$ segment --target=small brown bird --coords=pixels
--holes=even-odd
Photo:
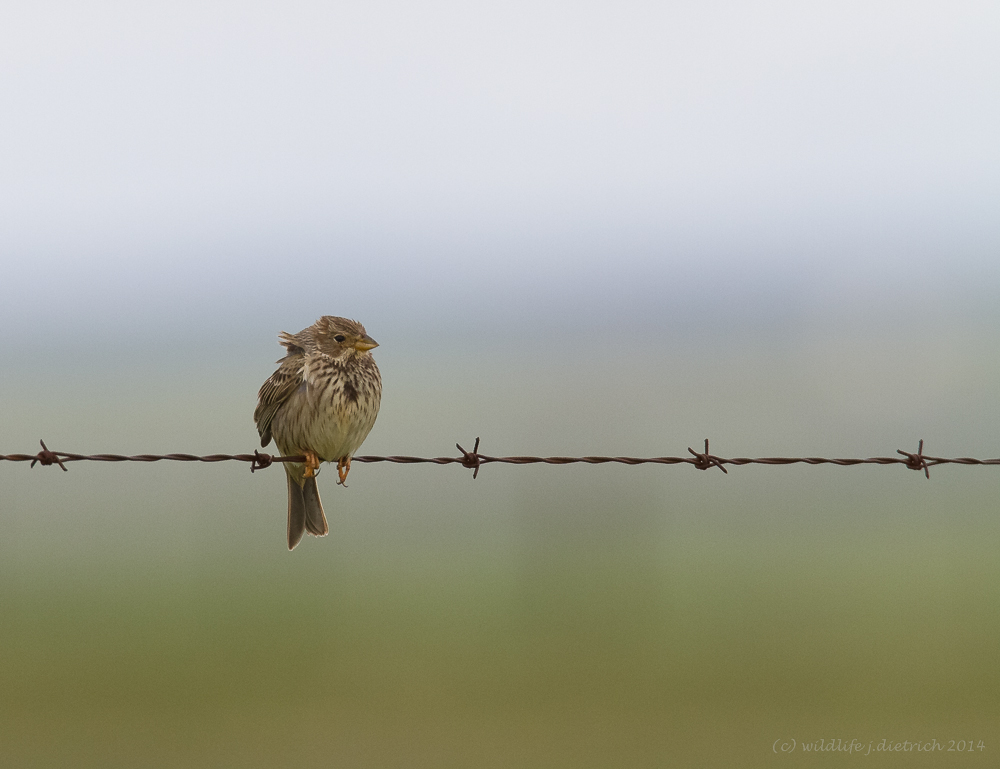
[[[321,461],[337,462],[340,485],[346,480],[353,454],[358,450],[376,421],[381,397],[381,376],[370,351],[378,345],[357,321],[326,315],[311,326],[294,335],[283,332],[279,333],[279,341],[288,351],[275,372],[260,388],[254,418],[264,447],[274,438],[282,456],[305,455],[306,464],[284,463],[288,488],[288,513],[287,538],[289,550],[294,549],[306,531],[315,536],[324,536],[330,531],[319,496],[315,475]]]

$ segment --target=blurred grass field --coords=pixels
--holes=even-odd
[[[320,477],[332,535],[284,550],[284,483],[279,473],[231,465],[76,465],[66,474],[54,468],[0,467],[0,765],[24,767],[377,767],[834,766],[861,760],[867,766],[995,765],[999,734],[999,474],[992,468],[935,467],[930,481],[904,468],[731,468],[729,475],[680,467],[484,467],[476,481],[462,468],[355,465],[346,490]],[[707,436],[719,455],[880,455],[925,439],[930,454],[996,456],[998,364],[972,342],[940,336],[915,347],[894,339],[832,340],[757,348],[716,344],[624,350],[595,362],[582,350],[546,358],[505,350],[420,360],[379,341],[386,394],[380,420],[361,453],[448,454],[482,434],[484,453],[681,454]],[[81,365],[68,393],[42,365],[4,372],[4,451],[29,451],[39,437],[65,451],[244,451],[253,449],[252,399],[274,356],[270,349],[244,360],[119,364],[113,378]],[[777,740],[983,740],[986,750],[960,754],[842,755],[771,752]]]

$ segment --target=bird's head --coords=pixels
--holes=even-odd
[[[339,357],[368,352],[378,346],[377,342],[368,335],[361,324],[349,319],[333,316],[323,316],[314,326],[314,332],[317,345],[321,351],[334,357]]]

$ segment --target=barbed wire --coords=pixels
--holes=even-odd
[[[473,471],[473,479],[477,478],[482,465],[493,463],[517,465],[541,464],[554,465],[582,464],[667,465],[687,464],[703,471],[715,467],[727,473],[726,465],[785,465],[800,464],[846,466],[869,465],[902,465],[910,469],[923,472],[929,480],[929,467],[947,464],[990,466],[1000,465],[1000,459],[979,459],[968,457],[949,458],[924,455],[922,438],[915,453],[897,449],[897,456],[859,458],[787,457],[745,457],[723,458],[710,453],[708,438],[702,453],[688,447],[689,456],[669,457],[586,456],[576,457],[552,456],[510,456],[496,457],[479,453],[480,440],[477,436],[472,452],[455,443],[461,456],[451,457],[376,456],[354,456],[352,462],[370,463],[385,462],[400,464],[458,464]],[[44,441],[40,441],[42,450],[34,454],[0,454],[0,461],[23,462],[45,466],[57,465],[66,471],[65,463],[80,461],[119,462],[155,462],[159,461],[210,462],[236,461],[249,463],[251,473],[281,462],[304,463],[306,456],[277,456],[256,451],[251,454],[215,454],[203,456],[179,453],[158,455],[152,454],[131,455],[107,454],[87,455],[49,450]]]

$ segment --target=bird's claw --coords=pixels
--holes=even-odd
[[[350,469],[351,461],[351,457],[343,457],[338,460],[337,467],[339,479],[338,481],[338,485],[342,485],[346,487],[346,480]]]
[[[304,476],[307,478],[315,477],[320,466],[320,462],[318,456],[314,451],[308,450],[303,452],[306,460],[305,463]]]

